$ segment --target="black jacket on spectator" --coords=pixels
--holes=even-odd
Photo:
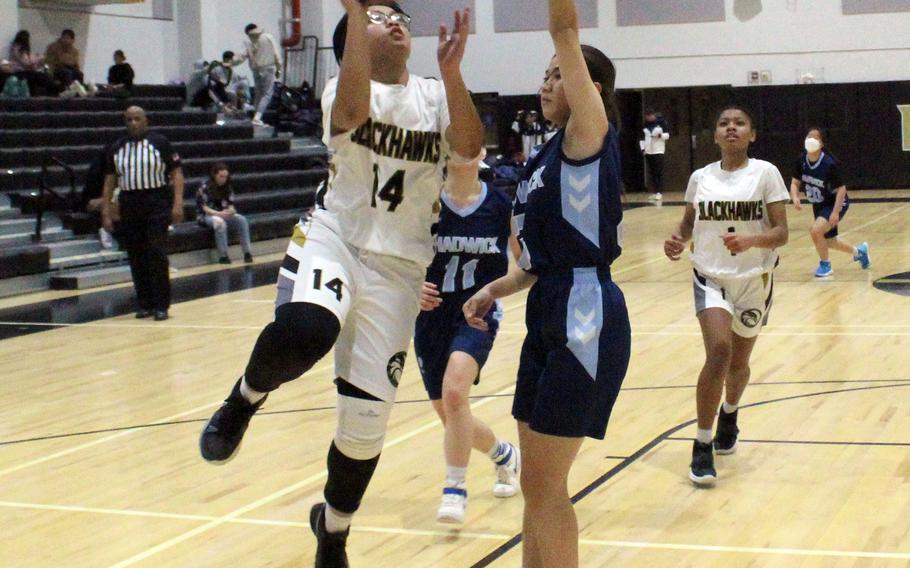
[[[110,67],[108,73],[108,84],[123,84],[127,90],[132,89],[134,78],[134,71],[129,63],[124,63],[120,64],[116,64]]]

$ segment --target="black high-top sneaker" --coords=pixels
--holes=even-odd
[[[690,480],[697,485],[702,486],[712,486],[716,482],[717,476],[713,461],[713,449],[711,443],[701,443],[695,440],[693,445],[692,458],[689,475]]]
[[[724,411],[722,406],[719,411],[717,427],[713,443],[716,454],[725,455],[734,453],[736,450],[739,430],[737,424],[738,407],[733,413],[727,414]]]
[[[310,526],[317,540],[317,548],[314,566],[318,568],[350,568],[346,552],[346,542],[350,529],[340,533],[331,533],[326,530],[325,519],[326,503],[317,503],[311,508],[310,517]]]
[[[206,424],[200,436],[200,451],[203,458],[211,463],[220,464],[226,463],[236,454],[251,418],[266,400],[267,395],[255,404],[250,403],[240,394],[240,383],[242,379],[237,381],[229,396]]]

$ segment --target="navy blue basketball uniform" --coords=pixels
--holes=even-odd
[[[482,184],[480,196],[468,207],[460,208],[451,202],[444,191],[441,196],[441,209],[435,236],[435,256],[427,272],[426,281],[436,285],[443,303],[435,309],[421,312],[416,321],[414,345],[425,387],[431,400],[441,399],[443,378],[450,354],[457,351],[470,354],[482,368],[491,350],[502,315],[498,302],[485,318],[490,329],[483,331],[471,328],[463,317],[462,306],[478,289],[504,275],[508,269],[508,254],[512,207],[511,200],[502,190]]]
[[[520,265],[538,277],[528,296],[526,318],[528,333],[522,349],[512,415],[539,433],[561,436],[603,438],[614,403],[627,370],[631,346],[630,324],[623,294],[610,278],[610,265],[621,253],[620,155],[617,130],[612,125],[598,154],[581,161],[567,159],[561,151],[565,130],[560,130],[528,165],[526,177],[520,184],[514,206],[515,221],[522,250]]]
[[[813,208],[814,218],[820,218],[829,219],[835,205],[837,190],[844,185],[842,179],[838,161],[831,155],[823,152],[818,160],[814,163],[810,162],[807,153],[803,152],[800,157],[793,177],[801,182],[801,186]],[[845,197],[840,213],[841,220],[849,209],[849,199]],[[838,234],[838,227],[836,226],[825,234],[825,238],[835,238]]]

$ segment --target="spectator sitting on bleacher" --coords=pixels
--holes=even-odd
[[[230,264],[231,260],[228,254],[228,230],[238,235],[244,255],[244,262],[249,263],[253,262],[251,250],[249,226],[245,217],[237,213],[234,203],[234,195],[232,186],[230,182],[230,172],[228,166],[222,162],[216,162],[210,169],[210,178],[201,185],[197,191],[196,197],[197,221],[200,225],[214,230],[216,244],[220,255],[219,262],[223,264]]]
[[[108,149],[106,145],[91,161],[85,179],[85,183],[81,197],[81,209],[96,218],[99,226],[101,223],[101,216],[103,208],[103,189],[105,178],[105,167]],[[115,188],[112,202],[111,213],[114,226],[110,232],[102,226],[98,230],[99,238],[102,248],[106,250],[114,249],[114,235],[117,231],[119,220],[119,209],[116,205],[117,190]]]
[[[44,57],[31,53],[30,34],[27,30],[19,30],[9,48],[9,62],[12,72],[19,80],[26,81],[31,95],[56,96],[59,92],[58,86],[44,70]]]
[[[130,64],[126,61],[126,57],[123,51],[118,49],[114,52],[113,57],[115,64],[109,68],[107,79],[108,83],[102,87],[104,93],[117,97],[128,98],[132,89],[135,76],[134,71]]]
[[[75,46],[75,33],[70,29],[64,29],[59,38],[48,46],[45,55],[45,62],[50,68],[53,77],[66,88],[61,95],[65,97],[80,96],[93,96],[98,88],[90,82],[83,86],[84,76],[80,66],[80,52]]]

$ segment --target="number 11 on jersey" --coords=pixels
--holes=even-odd
[[[442,292],[453,292],[455,289],[455,280],[461,258],[457,255],[453,255],[447,264],[443,282]],[[465,263],[462,268],[462,290],[466,290],[475,286],[475,271],[480,259],[475,259]]]

